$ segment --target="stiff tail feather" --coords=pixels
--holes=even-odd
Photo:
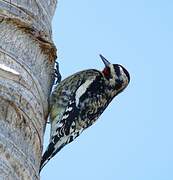
[[[41,163],[40,164],[40,168],[39,173],[41,171],[43,167],[47,164],[50,159],[55,156],[55,154],[61,150],[64,146],[64,144],[63,144],[57,149],[55,149],[55,144],[52,142],[51,142],[48,147],[46,151],[44,153],[42,157]]]
[[[54,143],[51,142],[48,147],[47,149],[44,153],[42,157],[40,165],[40,168],[39,173],[42,169],[52,157],[54,150]]]

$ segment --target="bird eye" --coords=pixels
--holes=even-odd
[[[116,90],[120,90],[122,86],[123,82],[121,80],[117,79],[115,84],[115,88]]]

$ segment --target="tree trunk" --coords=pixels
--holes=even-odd
[[[43,135],[48,112],[48,99],[54,79],[53,74],[54,70],[53,69],[56,56],[56,49],[51,39],[51,22],[54,12],[56,4],[56,0],[0,0],[0,179],[7,180],[32,180],[39,179],[39,168],[41,156],[43,140]]]

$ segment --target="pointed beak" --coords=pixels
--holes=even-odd
[[[111,63],[104,57],[100,54],[100,58],[101,58],[106,67],[110,65]]]

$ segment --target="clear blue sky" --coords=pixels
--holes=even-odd
[[[129,87],[112,102],[94,126],[85,131],[76,141],[68,145],[49,162],[41,172],[41,180],[55,179],[60,180],[165,180],[169,180],[173,179],[173,97],[173,74],[173,0],[109,0],[105,1],[95,0],[77,0],[69,1],[59,0],[55,16],[53,22],[53,38],[57,47],[61,73],[64,78],[80,70],[91,68],[102,69],[103,65],[98,55],[100,52],[113,63],[119,63],[125,66],[129,71],[131,75],[131,81]],[[49,135],[47,131],[45,138],[45,147],[48,142]]]

